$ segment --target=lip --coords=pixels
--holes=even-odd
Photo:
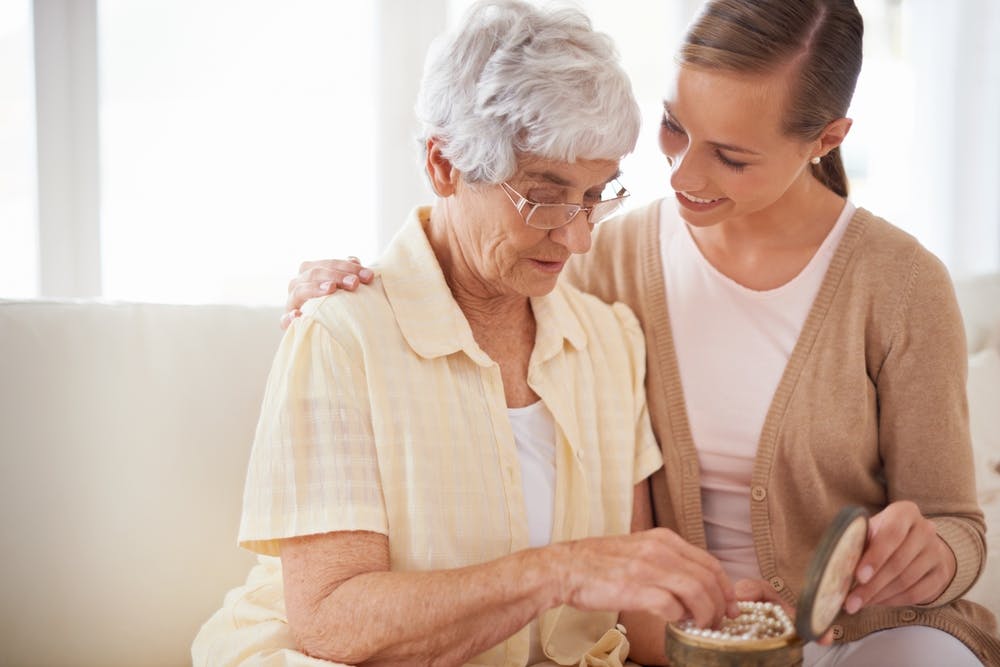
[[[689,210],[697,212],[704,212],[712,210],[722,204],[726,199],[720,198],[707,202],[702,202],[694,201],[684,194],[680,192],[675,192],[675,197],[681,206]]]
[[[565,260],[549,261],[537,259],[528,259],[536,268],[545,273],[556,274],[560,273],[566,262]]]

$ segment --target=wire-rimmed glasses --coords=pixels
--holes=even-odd
[[[571,203],[544,203],[531,200],[520,193],[507,182],[500,183],[502,188],[528,226],[544,230],[553,230],[568,224],[581,212],[585,214],[589,223],[593,225],[606,219],[618,211],[623,205],[629,194],[617,179],[612,179],[605,187],[601,200],[590,206]]]

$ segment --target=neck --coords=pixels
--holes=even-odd
[[[723,246],[760,249],[765,252],[769,249],[784,249],[804,246],[818,246],[833,227],[844,205],[844,200],[821,184],[807,172],[802,174],[793,186],[778,200],[768,207],[748,215],[731,218],[711,227],[693,231],[697,239]]]
[[[428,238],[452,294],[476,335],[483,331],[524,331],[526,323],[534,323],[529,298],[520,294],[505,293],[499,290],[494,282],[484,277],[476,267],[478,257],[471,256],[461,243],[455,232],[458,226],[447,221],[448,211],[436,205],[431,213],[430,221],[427,227]]]

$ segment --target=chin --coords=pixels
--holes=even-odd
[[[678,206],[680,217],[688,224],[694,227],[703,228],[711,227],[720,223],[724,217],[716,214],[707,215],[694,213]]]
[[[558,281],[558,276],[553,276],[540,279],[537,278],[524,281],[519,287],[518,292],[524,296],[529,298],[545,296],[554,290]]]

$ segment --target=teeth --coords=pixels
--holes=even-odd
[[[696,203],[700,203],[705,204],[712,203],[719,200],[717,199],[705,199],[697,197],[682,191],[680,194],[691,201]]]

